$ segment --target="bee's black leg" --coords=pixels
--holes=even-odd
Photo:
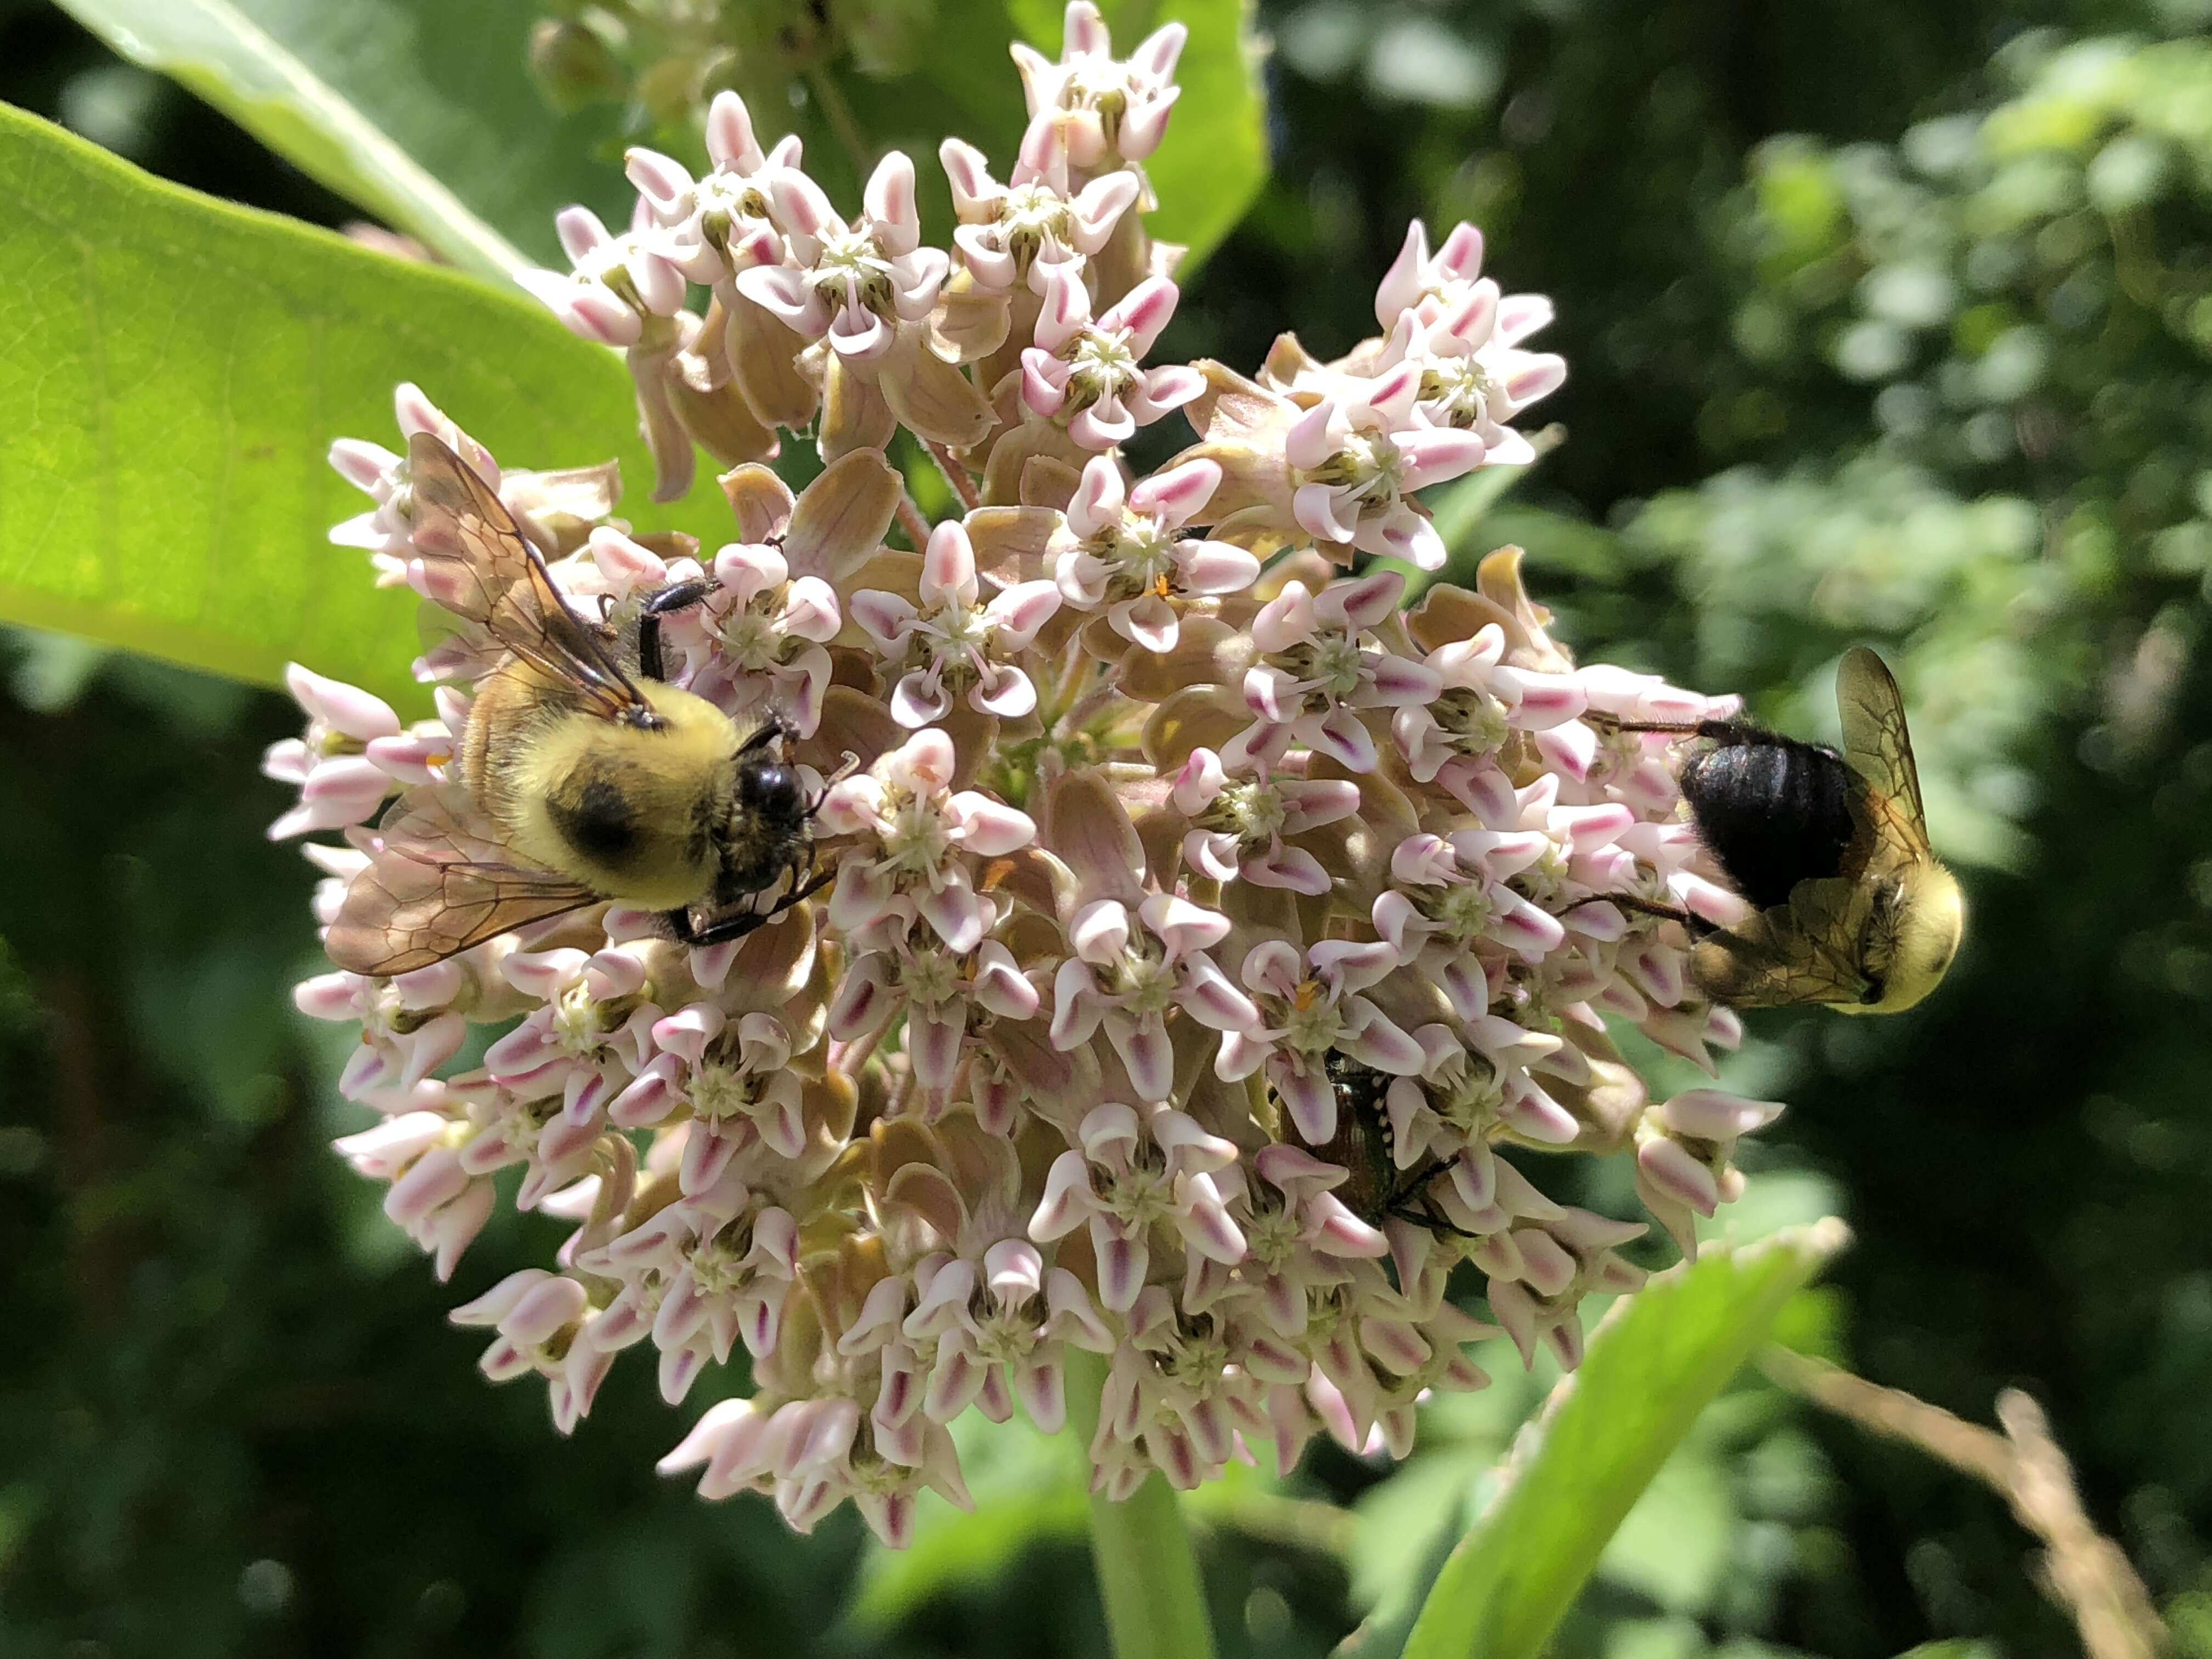
[[[795,883],[803,876],[809,877],[800,884],[796,885],[791,894],[775,908],[779,911],[812,896],[830,884],[836,878],[835,868],[810,874],[805,862],[796,862],[792,868]]]
[[[763,911],[741,910],[715,921],[702,927],[693,927],[687,911],[667,913],[666,918],[678,942],[690,946],[708,946],[744,938],[829,884],[834,878],[834,871],[825,871],[815,875]]]
[[[687,947],[702,948],[744,938],[769,921],[784,907],[779,906],[763,912],[739,911],[700,927],[693,925],[689,909],[676,909],[663,913],[662,918],[676,942]]]
[[[1725,740],[1729,733],[1741,728],[1739,722],[1725,720],[1662,721],[1633,721],[1590,709],[1581,717],[1584,722],[1608,731],[1642,733],[1658,733],[1679,736],[1700,736]]]
[[[652,595],[643,605],[639,622],[639,666],[641,675],[658,682],[665,679],[660,623],[664,616],[690,607],[703,599],[716,586],[712,580],[703,578],[671,586]]]
[[[1432,1228],[1466,1240],[1480,1242],[1482,1235],[1458,1226],[1443,1215],[1438,1208],[1433,1198],[1424,1195],[1422,1207],[1426,1221]]]
[[[780,715],[771,714],[739,746],[737,752],[739,756],[782,741],[792,734]]]
[[[1717,930],[1715,925],[1684,908],[1620,893],[1601,892],[1590,895],[1565,907],[1568,912],[1584,905],[1601,902],[1610,902],[1623,909],[1680,923],[1696,939],[1700,939]]]

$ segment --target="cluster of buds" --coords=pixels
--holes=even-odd
[[[728,94],[709,117],[709,173],[633,151],[638,214],[618,238],[578,210],[563,222],[576,270],[532,282],[573,329],[629,352],[663,495],[681,489],[701,447],[725,465],[732,539],[714,551],[616,520],[612,471],[506,471],[415,389],[399,394],[402,433],[435,432],[496,489],[581,615],[617,625],[656,589],[691,581],[708,597],[668,620],[666,674],[738,717],[780,714],[817,793],[811,829],[828,890],[735,943],[687,947],[635,908],[600,903],[389,979],[333,971],[299,988],[301,1008],[362,1030],[341,1088],[381,1119],[339,1146],[446,1276],[501,1198],[574,1224],[555,1261],[497,1283],[453,1316],[491,1330],[487,1375],[543,1376],[565,1432],[624,1350],[651,1348],[670,1402],[745,1350],[753,1392],[713,1406],[666,1460],[713,1496],[757,1489],[802,1530],[847,1498],[896,1545],[922,1490],[966,1498],[949,1425],[967,1410],[1060,1428],[1079,1389],[1097,1488],[1120,1496],[1156,1470],[1186,1488],[1267,1444],[1285,1468],[1313,1434],[1402,1455],[1426,1395],[1485,1385],[1468,1345],[1497,1333],[1576,1363],[1583,1296],[1633,1290],[1643,1273],[1621,1250],[1646,1229],[1547,1198],[1523,1150],[1634,1157],[1644,1202],[1677,1239],[1741,1188],[1731,1149],[1774,1109],[1704,1090],[1655,1103],[1607,1036],[1614,1021],[1707,1066],[1741,1028],[1690,986],[1679,937],[1609,895],[1730,915],[1680,805],[1665,738],[1623,726],[1725,715],[1734,704],[1569,657],[1522,588],[1513,549],[1406,608],[1404,574],[1362,556],[1443,564],[1421,487],[1530,453],[1509,422],[1565,373],[1521,343],[1549,307],[1480,275],[1480,237],[1462,226],[1432,254],[1418,224],[1377,291],[1378,336],[1324,364],[1285,336],[1255,380],[1215,364],[1144,364],[1176,301],[1175,252],[1146,237],[1144,160],[1170,116],[1179,25],[1116,60],[1089,0],[1075,0],[1061,61],[1018,56],[1033,118],[1005,185],[957,141],[944,149],[961,221],[949,252],[922,245],[908,160],[886,156],[849,221]],[[438,719],[410,727],[370,695],[299,672],[308,734],[271,752],[270,772],[301,787],[278,834],[364,826],[396,791],[445,777],[495,647],[452,627],[416,672],[438,686]],[[374,505],[337,532],[394,582],[413,579],[404,460],[354,441],[333,456]],[[930,524],[884,453],[919,439],[946,469],[958,515]],[[1176,410],[1196,441],[1150,476],[1133,477],[1121,441]],[[825,465],[796,497],[761,460],[804,433]],[[316,847],[325,923],[366,854]],[[469,1025],[497,1023],[480,1065],[457,1069]]]

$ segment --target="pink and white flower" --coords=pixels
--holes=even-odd
[[[650,1034],[654,1051],[633,1079],[608,1103],[607,1118],[618,1129],[652,1127],[688,1113],[691,1126],[684,1140],[678,1184],[684,1194],[696,1195],[716,1185],[732,1157],[757,1139],[782,1158],[797,1159],[805,1148],[802,1079],[790,1067],[795,1048],[792,1035],[781,1018],[755,1011],[732,1017],[714,1003],[697,1001],[653,1023]]]
[[[979,712],[1015,719],[1036,709],[1036,690],[1027,672],[1013,662],[1058,609],[1061,598],[1052,582],[1042,580],[1016,582],[984,599],[971,542],[959,521],[937,525],[930,537],[921,574],[918,606],[897,594],[866,589],[852,596],[851,612],[890,666],[902,669],[890,701],[894,719],[910,729],[930,726],[950,713],[957,696]]]
[[[664,1207],[637,1226],[577,1258],[580,1268],[619,1280],[624,1285],[603,1316],[602,1346],[624,1346],[648,1334],[663,1356],[660,1379],[663,1395],[674,1404],[684,1397],[708,1361],[726,1363],[740,1340],[757,1360],[772,1352],[799,1269],[799,1224],[790,1212],[747,1188],[735,1170],[726,1170],[711,1188]]]
[[[663,617],[660,672],[739,721],[768,708],[793,731],[810,864],[836,867],[831,894],[738,939],[684,948],[659,913],[612,894],[398,976],[333,971],[297,988],[302,1010],[361,1030],[339,1086],[383,1120],[338,1147],[445,1277],[515,1177],[514,1203],[569,1230],[550,1266],[513,1275],[454,1316],[493,1329],[488,1373],[544,1376],[562,1430],[581,1417],[617,1353],[650,1347],[671,1402],[746,1350],[755,1394],[714,1406],[662,1467],[699,1469],[703,1496],[757,1490],[799,1531],[849,1500],[887,1544],[908,1541],[921,1492],[969,1502],[950,1426],[970,1413],[1058,1430],[1071,1413],[1071,1348],[1109,1357],[1089,1457],[1094,1490],[1124,1497],[1156,1468],[1180,1487],[1218,1476],[1268,1438],[1281,1466],[1316,1431],[1364,1455],[1408,1449],[1425,1397],[1487,1382],[1465,1345],[1493,1334],[1457,1305],[1480,1287],[1520,1348],[1577,1358],[1587,1297],[1632,1290],[1642,1275],[1620,1252],[1642,1229],[1555,1203],[1511,1146],[1633,1154],[1638,1193],[1678,1240],[1741,1188],[1735,1147],[1777,1109],[1704,1089],[1655,1105],[1605,1037],[1607,1015],[1704,1064],[1742,1027],[1701,990],[1668,908],[1726,923],[1743,914],[1681,809],[1675,739],[1627,727],[1691,725],[1735,708],[1624,670],[1575,666],[1505,551],[1405,611],[1397,574],[1325,580],[1364,552],[1437,568],[1445,553],[1418,491],[1534,451],[1511,425],[1565,371],[1526,343],[1552,313],[1482,274],[1480,236],[1460,226],[1432,252],[1418,223],[1376,296],[1380,333],[1324,363],[1285,335],[1251,380],[1219,363],[1146,365],[1179,301],[1144,170],[1174,103],[1178,24],[1116,61],[1096,5],[1075,0],[1060,62],[1018,51],[1031,119],[1005,184],[958,139],[944,143],[962,272],[924,242],[912,163],[884,157],[850,222],[730,92],[706,111],[707,173],[642,148],[625,158],[641,199],[620,234],[580,209],[560,221],[573,270],[525,278],[574,331],[625,349],[660,500],[684,492],[704,448],[732,518],[720,546],[615,517],[618,468],[508,471],[411,386],[394,399],[400,438],[433,434],[497,494],[583,628],[627,670],[649,598],[696,583],[703,598]],[[412,538],[420,507],[404,453],[342,440],[331,459],[370,505],[332,535],[453,615],[414,667],[438,681],[436,717],[409,726],[377,695],[294,669],[307,729],[264,763],[300,793],[276,831],[344,831],[343,844],[310,848],[325,928],[416,890],[401,838],[365,829],[395,791],[441,786],[459,894],[544,841],[468,816],[455,745],[499,706],[471,692],[514,643]],[[1134,478],[1122,445],[1181,405],[1200,441],[1152,477]],[[796,439],[825,463],[800,495],[761,462]],[[455,1073],[473,1024],[499,1027],[479,1068]],[[339,930],[326,935],[355,966],[392,959]],[[958,507],[934,524],[933,460]]]
[[[901,1328],[908,1340],[933,1348],[921,1408],[933,1420],[948,1424],[972,1402],[992,1421],[1006,1422],[1017,1400],[1039,1431],[1056,1434],[1066,1421],[1066,1347],[1110,1354],[1116,1342],[1081,1281],[1066,1268],[1046,1267],[1042,1253],[1025,1239],[1004,1239],[992,1245],[979,1263],[957,1256],[925,1263],[916,1270],[917,1301]]]
[[[1360,807],[1358,787],[1346,780],[1309,779],[1278,771],[1257,757],[1234,775],[1214,750],[1194,748],[1175,779],[1169,799],[1192,824],[1182,841],[1182,855],[1193,869],[1216,881],[1247,880],[1257,886],[1279,888],[1318,897],[1329,892],[1333,878],[1316,856],[1284,839],[1352,817]]]
[[[996,917],[990,902],[975,892],[969,873],[969,859],[1000,857],[1030,844],[1037,834],[1034,819],[979,791],[951,789],[957,759],[950,738],[935,728],[920,731],[866,772],[847,778],[830,789],[816,816],[825,834],[858,837],[861,843],[842,854],[830,908],[832,926],[854,934],[873,928],[890,912],[895,901],[905,896],[948,948],[961,955],[975,950]]]
[[[449,1317],[455,1325],[493,1327],[495,1338],[479,1359],[479,1367],[492,1382],[501,1382],[533,1371],[547,1379],[552,1414],[557,1431],[568,1435],[587,1412],[614,1357],[594,1344],[591,1330],[594,1316],[585,1286],[574,1279],[526,1268],[510,1275],[481,1297],[453,1310]]]
[[[1086,611],[1104,608],[1109,623],[1121,638],[1158,654],[1174,650],[1178,636],[1180,609],[1189,599],[1243,593],[1259,576],[1260,562],[1252,553],[1231,544],[1176,533],[1203,507],[1221,478],[1218,465],[1202,458],[1155,475],[1125,490],[1119,465],[1103,454],[1088,462],[1065,516],[1066,538],[1054,538],[1054,572],[1060,592],[1068,606]]]
[[[901,897],[892,915],[868,929],[866,938],[876,947],[855,957],[829,1010],[828,1028],[832,1038],[850,1042],[878,1030],[902,1012],[907,1019],[905,1046],[917,1085],[940,1096],[952,1087],[970,1036],[980,1022],[994,1018],[1024,1020],[1034,1018],[1041,1007],[1040,994],[1003,943],[986,938],[963,951],[953,949],[933,927],[918,926],[912,902]]]
[[[622,348],[636,347],[646,338],[647,319],[672,320],[683,310],[686,294],[684,275],[670,256],[665,240],[656,233],[647,204],[641,199],[629,230],[617,237],[590,208],[571,205],[556,216],[556,229],[573,268],[567,273],[531,268],[516,273],[516,281],[551,310],[571,332],[597,343]]]
[[[789,135],[765,153],[755,135],[749,111],[738,94],[725,89],[710,104],[704,131],[711,169],[696,179],[676,160],[641,146],[625,152],[625,171],[656,222],[668,233],[661,250],[692,281],[712,286],[725,283],[743,270],[783,263],[784,244],[774,220],[773,186],[778,176],[798,171],[802,160],[801,143]]]
[[[1424,1062],[1421,1048],[1363,993],[1399,966],[1396,951],[1388,944],[1325,939],[1303,953],[1284,940],[1267,940],[1251,948],[1243,963],[1239,977],[1253,994],[1260,1021],[1224,1036],[1216,1056],[1215,1073],[1224,1080],[1239,1080],[1261,1069],[1299,1133],[1310,1146],[1327,1143],[1335,1133],[1338,1114],[1334,1089],[1325,1068],[1328,1056],[1334,1052],[1375,1070],[1395,1075],[1415,1073]]]
[[[1429,518],[1411,500],[1416,491],[1469,471],[1485,459],[1484,441],[1473,432],[1424,424],[1414,415],[1421,380],[1414,366],[1403,364],[1372,381],[1358,398],[1324,397],[1295,422],[1285,436],[1284,453],[1291,470],[1291,512],[1297,524],[1319,543],[1401,559],[1425,571],[1441,568],[1448,551]]]
[[[1330,584],[1316,594],[1294,579],[1253,618],[1249,631],[1260,659],[1243,676],[1243,697],[1256,723],[1224,750],[1224,763],[1241,767],[1249,757],[1273,755],[1292,739],[1358,773],[1376,770],[1380,757],[1361,712],[1425,702],[1437,696],[1443,684],[1436,670],[1395,653],[1376,631],[1395,622],[1404,578],[1385,570],[1364,578]]]
[[[1064,264],[1046,268],[1044,303],[1035,329],[1035,344],[1021,353],[1020,402],[1033,416],[1061,423],[1076,446],[1097,453],[1110,450],[1143,427],[1196,398],[1205,389],[1202,377],[1188,367],[1171,366],[1146,370],[1139,367],[1174,313],[1179,290],[1166,277],[1148,277],[1093,319],[1090,294],[1079,276]]]
[[[896,150],[883,157],[866,185],[862,215],[848,224],[839,216],[819,186],[796,169],[775,169],[769,186],[774,220],[783,230],[793,265],[759,264],[737,273],[739,292],[807,340],[825,340],[839,356],[860,362],[880,357],[890,349],[900,326],[927,322],[949,269],[943,251],[922,246],[913,162]]]
[[[1127,169],[1105,173],[1077,189],[1070,182],[1066,125],[1049,112],[1031,121],[1024,132],[1019,156],[1006,185],[993,179],[982,152],[957,138],[945,139],[939,150],[960,224],[953,234],[957,252],[981,293],[1003,295],[1022,283],[1042,294],[1053,268],[1079,266],[1082,258],[1100,252],[1141,191],[1140,176]]]
[[[1074,955],[1061,963],[1054,978],[1051,1042],[1063,1051],[1088,1042],[1102,1027],[1141,1100],[1163,1103],[1172,1093],[1175,1066],[1166,1016],[1177,1010],[1201,1025],[1223,1032],[1247,1030],[1259,1024],[1258,1009],[1223,974],[1207,952],[1228,935],[1229,919],[1175,895],[1152,894],[1133,908],[1109,897],[1094,900],[1076,911],[1067,933]]]
[[[1099,1301],[1111,1312],[1127,1313],[1144,1285],[1151,1259],[1150,1235],[1156,1224],[1170,1226],[1189,1249],[1231,1266],[1245,1255],[1244,1237],[1223,1203],[1211,1175],[1237,1163],[1235,1144],[1206,1133],[1188,1115],[1164,1108],[1106,1103],[1087,1113],[1079,1128],[1079,1146],[1060,1154],[1047,1176],[1043,1196],[1028,1225],[1029,1237],[1039,1243],[1049,1243],[1087,1224],[1099,1267]]]
[[[1011,46],[1032,118],[1048,114],[1060,125],[1071,161],[1080,168],[1102,168],[1115,160],[1141,161],[1157,150],[1180,89],[1172,80],[1188,31],[1181,22],[1166,23],[1145,39],[1126,61],[1112,58],[1110,36],[1099,9],[1091,0],[1071,0],[1066,10],[1062,55],[1056,64],[1023,42]]]
[[[828,647],[842,625],[836,588],[819,576],[792,576],[783,551],[771,545],[732,544],[720,548],[711,565],[717,587],[693,611],[678,613],[666,631],[670,642],[684,653],[688,689],[733,712],[771,708],[802,738],[814,734],[833,670]]]

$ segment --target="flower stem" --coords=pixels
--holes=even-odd
[[[1215,1648],[1190,1535],[1175,1492],[1156,1472],[1128,1499],[1116,1504],[1095,1492],[1091,1497],[1093,1553],[1115,1659],[1213,1659]],[[1099,1394],[1108,1370],[1104,1358],[1069,1348],[1066,1384],[1071,1427],[1087,1448],[1097,1428]]]
[[[981,504],[981,499],[971,476],[964,465],[954,458],[947,446],[933,441],[924,441],[926,447],[964,509],[973,511]]]
[[[899,523],[904,531],[915,551],[918,553],[926,550],[931,533],[931,525],[909,493],[902,489],[895,510]]]

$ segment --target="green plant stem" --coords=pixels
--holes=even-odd
[[[1126,1501],[1116,1503],[1094,1492],[1091,1498],[1093,1554],[1115,1659],[1213,1659],[1215,1649],[1192,1540],[1175,1493],[1155,1473]],[[1087,1448],[1097,1428],[1099,1393],[1108,1371],[1104,1358],[1070,1349],[1066,1383],[1071,1429]]]

